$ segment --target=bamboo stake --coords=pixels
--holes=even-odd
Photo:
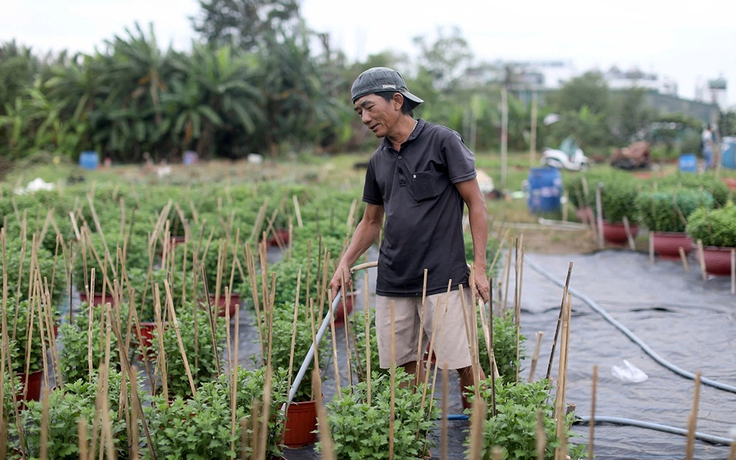
[[[192,392],[192,397],[196,396],[196,389],[183,342],[180,330],[179,329],[179,325],[174,308],[172,295],[168,280],[164,280],[164,284],[166,292],[166,298],[170,319],[173,324],[177,340],[182,357],[186,372]],[[157,298],[160,293],[156,292]],[[156,291],[158,291],[157,287]]]
[[[678,249],[683,266],[686,272],[690,272],[689,265],[687,259],[687,257],[683,248],[679,247]]]
[[[598,240],[599,248],[603,248],[605,245],[604,241],[603,226],[602,208],[601,201],[601,189],[603,185],[599,183],[596,188],[596,208],[598,235]]]
[[[447,460],[448,456],[448,426],[449,404],[449,372],[447,363],[445,362],[442,369],[443,388],[442,405],[441,443],[441,460]]]
[[[395,393],[396,371],[395,342],[395,305],[394,300],[390,300],[390,354],[391,358],[390,363],[390,406],[389,429],[389,450],[388,454],[389,460],[393,460],[394,456],[394,437],[395,415]]]
[[[555,460],[564,460],[567,450],[567,444],[565,420],[565,403],[567,360],[569,341],[571,310],[571,300],[572,294],[568,294],[567,300],[564,306],[564,312],[561,330],[562,330],[557,386],[554,417],[557,423],[557,429],[556,434],[561,444],[555,449]]]
[[[491,449],[492,460],[502,460],[502,449],[498,446],[494,446]]]
[[[268,424],[270,417],[270,413],[272,386],[272,370],[269,364],[268,368],[267,366],[263,397],[263,409],[260,430],[259,449],[257,459],[262,460],[266,460],[267,448],[267,438],[269,433]]]
[[[592,384],[591,412],[589,424],[588,460],[593,460],[594,456],[594,439],[595,417],[596,402],[597,390],[598,370],[598,366],[596,364],[593,369]]]
[[[541,409],[537,411],[536,438],[536,442],[537,460],[545,460],[546,442],[546,433],[544,427],[544,413]]]
[[[88,460],[89,457],[88,452],[88,437],[86,423],[85,419],[80,417],[78,420],[78,437],[79,459],[82,460]]]
[[[695,438],[698,413],[700,392],[701,372],[697,372],[695,378],[693,402],[692,411],[689,417],[688,424],[688,431],[686,449],[686,460],[693,460]]]
[[[470,427],[471,431],[470,450],[469,459],[474,460],[479,460],[483,458],[483,433],[486,410],[486,402],[481,398],[477,396],[473,399]]]
[[[506,264],[505,285],[505,289],[503,307],[504,313],[507,309],[508,301],[508,293],[510,273],[513,246],[509,243],[509,250],[507,259]]]
[[[322,400],[321,381],[319,374],[319,370],[316,368],[312,370],[312,387],[317,389],[315,397],[316,399],[316,407],[318,419],[320,441],[323,460],[334,460],[336,457],[334,451],[334,446],[328,423],[327,414]]]
[[[649,260],[650,264],[654,264],[655,259],[654,256],[654,232],[650,231],[649,234],[648,249],[649,247]]]
[[[521,248],[521,256],[520,263],[517,259],[517,265],[520,265],[520,272],[517,284],[517,301],[515,309],[516,323],[516,361],[520,363],[520,341],[521,343],[520,334],[520,322],[521,304],[523,280],[524,256],[525,253],[523,245]],[[516,365],[515,382],[518,383],[519,379],[520,365]],[[523,233],[521,237],[523,239]]]
[[[299,202],[296,195],[293,195],[292,198],[293,198],[294,208],[297,220],[298,227],[301,228],[303,227],[303,223],[301,214]]]
[[[731,444],[731,448],[730,448],[728,460],[736,460],[736,438]]]
[[[565,284],[563,288],[563,295],[561,303],[560,310],[556,327],[551,351],[546,374],[545,379],[549,380],[557,341],[560,329],[560,325],[563,317],[563,312],[567,297],[569,286],[570,279],[573,266],[573,262],[570,261],[567,275]]]
[[[531,363],[530,367],[530,371],[528,381],[529,383],[533,382],[535,372],[540,352],[542,338],[544,334],[541,330],[536,333],[536,341]]]
[[[230,450],[235,451],[235,431],[237,426],[236,421],[237,395],[239,360],[239,345],[240,305],[236,303],[235,315],[234,338],[234,356],[232,366],[233,371],[231,380],[232,382],[231,405],[231,427],[232,425],[231,435],[233,439]]]
[[[420,316],[420,331],[418,340],[417,353],[417,359],[416,357],[417,366],[419,366],[421,362],[423,349],[422,350],[423,341],[424,319],[426,303],[426,294],[428,275],[428,270],[424,268],[423,275],[423,281],[422,296]],[[416,374],[417,382],[419,382],[419,373]],[[367,290],[367,283],[365,286]]]
[[[301,285],[301,267],[299,267],[297,277],[297,283],[295,297],[295,304],[293,319],[290,351],[288,375],[287,382],[287,388],[291,388],[293,373],[293,366],[298,319],[299,305],[299,297]]]
[[[42,390],[42,412],[40,432],[40,460],[48,460],[48,443],[49,421],[49,388],[45,386]]]
[[[369,295],[368,291],[369,283],[369,275],[367,269],[364,273],[364,321],[366,344],[365,356],[366,358],[366,372],[365,378],[366,382],[367,404],[370,408],[371,402],[371,344],[370,336],[371,338],[369,303]]]
[[[703,247],[702,240],[698,239],[697,241],[698,253],[699,260],[701,268],[701,272],[703,281],[707,281],[707,273],[705,264],[704,251]]]
[[[335,325],[334,312],[331,308],[329,313],[330,317],[330,321],[331,341],[332,345],[333,367],[335,379],[336,390],[338,399],[342,398],[341,397],[341,381],[339,371],[338,359],[337,350],[336,333]],[[329,296],[329,304],[332,305],[333,301],[331,290],[328,294]]]
[[[159,345],[159,353],[157,366],[159,369],[162,386],[162,390],[165,400],[169,400],[166,362],[166,353],[163,340],[164,331],[159,293],[157,288],[155,288],[154,303],[154,310],[157,332],[157,338]]]
[[[632,235],[630,227],[628,218],[627,216],[623,216],[623,223],[629,246],[629,247],[632,251],[636,250],[634,239]]]

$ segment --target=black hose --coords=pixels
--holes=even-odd
[[[692,380],[695,380],[695,374],[680,368],[666,360],[659,355],[629,329],[624,325],[615,319],[607,312],[588,297],[572,288],[568,287],[568,291],[588,304],[594,311],[598,313],[607,321],[619,330],[642,349],[647,354],[658,363],[679,375]],[[536,264],[525,255],[524,262],[529,265],[536,271],[558,286],[564,287],[564,284],[557,280],[550,274]],[[700,381],[704,384],[721,390],[736,393],[736,387],[731,385],[724,384],[701,376]]]
[[[595,416],[594,422],[596,425],[609,423],[607,424],[625,425],[655,430],[684,436],[688,435],[688,430],[660,424],[625,418],[600,416]],[[721,445],[732,445],[736,440],[724,437],[716,436],[698,432],[695,432],[695,438],[712,444]],[[582,417],[576,417],[574,424],[590,424],[590,416],[584,416]]]

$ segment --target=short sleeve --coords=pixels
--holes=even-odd
[[[449,135],[444,140],[442,148],[442,152],[445,158],[449,177],[452,183],[457,183],[472,179],[476,177],[475,161],[473,153],[466,146],[457,132],[451,131]]]
[[[370,161],[366,172],[365,181],[362,200],[368,204],[383,205],[383,198],[375,176],[375,172],[373,164],[373,161]]]

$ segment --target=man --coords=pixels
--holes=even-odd
[[[702,151],[705,162],[705,169],[711,168],[713,163],[713,156],[714,152],[713,147],[713,137],[711,125],[707,124],[701,136]]]
[[[438,364],[458,371],[463,389],[475,384],[459,289],[462,284],[468,313],[473,311],[462,229],[463,209],[467,204],[474,251],[473,286],[485,303],[489,300],[490,287],[486,277],[487,207],[476,178],[473,153],[466,147],[458,134],[446,127],[413,119],[413,109],[424,101],[408,91],[405,81],[397,71],[381,66],[364,71],[353,83],[351,93],[354,108],[364,124],[383,142],[371,157],[366,174],[363,197],[367,209],[339,263],[330,284],[334,297],[344,281],[350,283],[350,268],[378,238],[383,227],[384,233],[380,248],[376,289],[376,326],[381,368],[388,368],[391,363],[391,303],[394,307],[395,363],[422,379],[422,370],[417,361],[419,333],[424,333],[423,344],[435,334],[433,344]],[[425,311],[421,311],[425,269],[427,273]],[[450,280],[451,292],[447,293]]]

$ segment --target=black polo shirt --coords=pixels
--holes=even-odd
[[[422,294],[424,269],[428,270],[427,295],[447,291],[448,280],[452,279],[452,290],[462,284],[467,286],[469,273],[466,261],[462,228],[464,201],[454,184],[476,178],[473,153],[466,147],[458,133],[444,126],[428,123],[420,118],[415,128],[398,153],[386,138],[370,159],[363,194],[363,202],[383,206],[385,213],[384,231],[378,261],[377,294],[385,296],[417,296]]]

